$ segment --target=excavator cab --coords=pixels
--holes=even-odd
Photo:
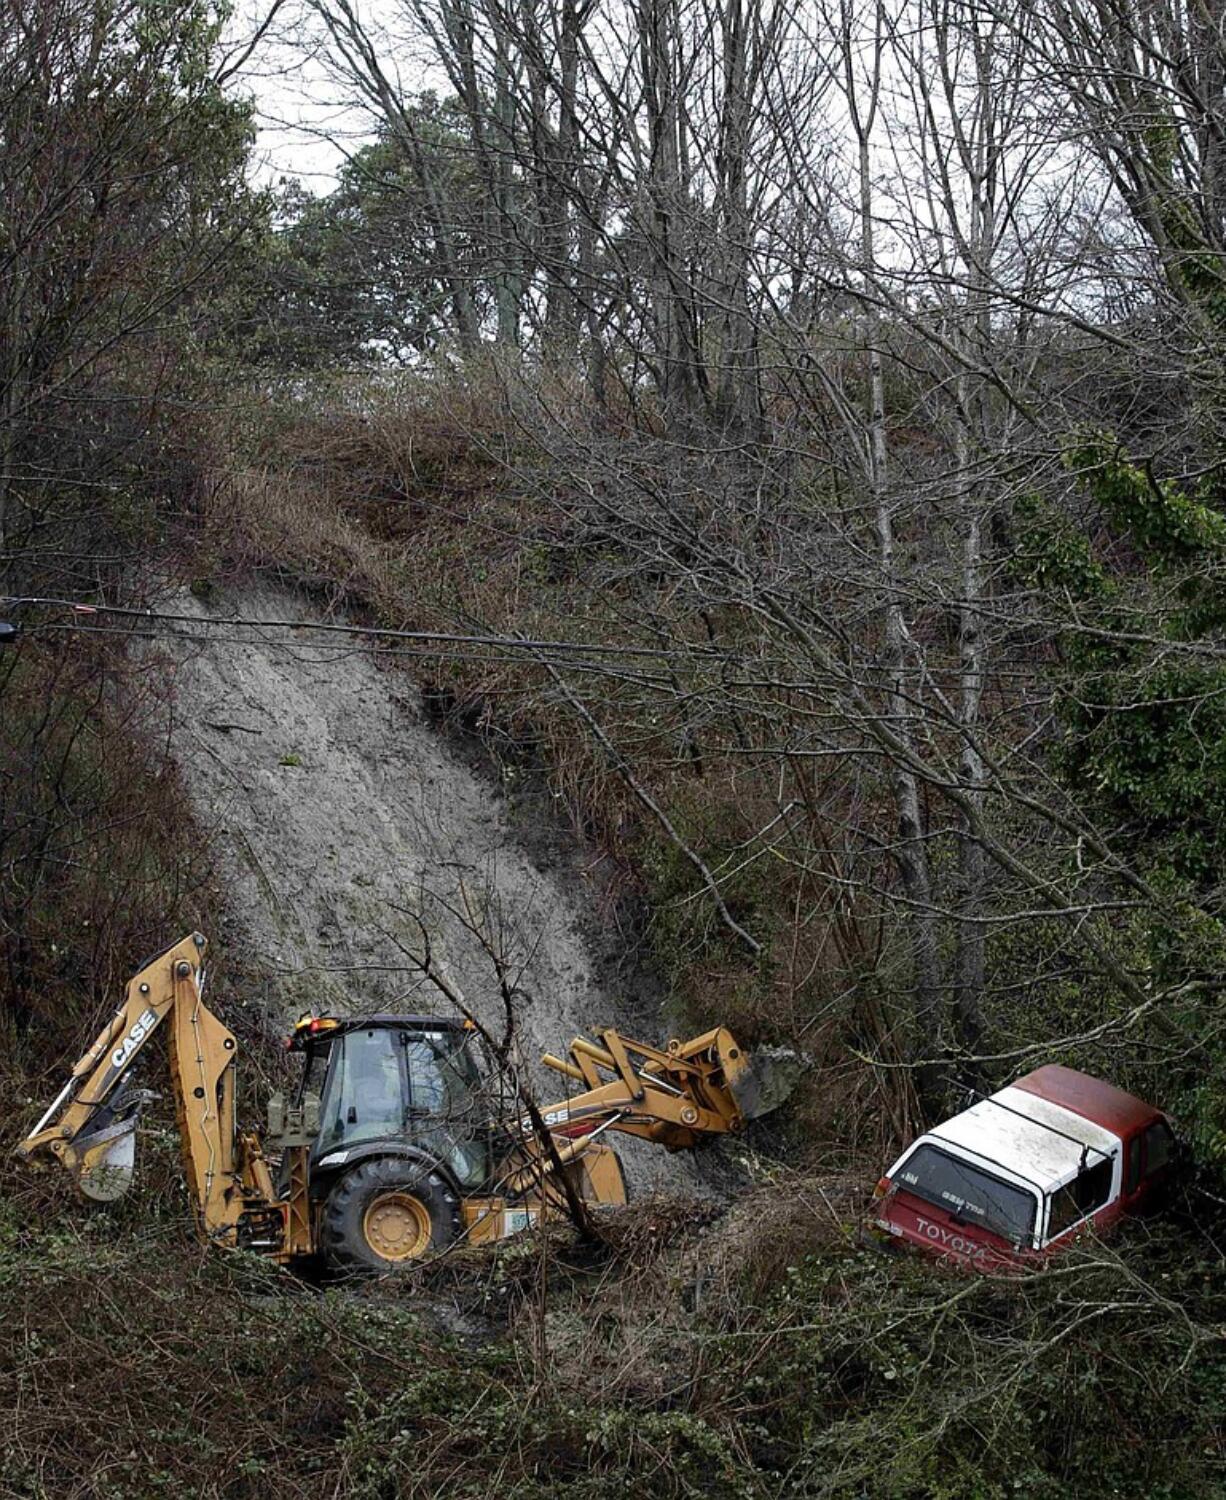
[[[288,1203],[296,1197],[292,1174],[306,1156],[305,1191],[315,1246],[335,1268],[379,1272],[441,1250],[462,1238],[473,1244],[503,1236],[564,1210],[569,1195],[590,1206],[614,1206],[627,1201],[621,1164],[604,1133],[630,1134],[673,1150],[691,1149],[703,1139],[734,1130],[778,1105],[790,1086],[764,1055],[753,1064],[724,1027],[661,1049],[628,1040],[613,1030],[601,1031],[598,1043],[576,1037],[568,1060],[546,1054],[542,1062],[577,1086],[567,1097],[541,1109],[535,1122],[507,1107],[518,1099],[500,1097],[498,1072],[484,1078],[473,1051],[479,1034],[472,1021],[428,1015],[371,1014],[348,1017],[303,1017],[289,1042],[305,1063],[292,1110],[273,1104],[268,1143],[282,1150],[281,1195]],[[291,1115],[300,1127],[297,1136],[276,1127]]]
[[[306,1054],[295,1102],[299,1106],[312,1094],[319,1096],[319,1129],[309,1157],[314,1197],[322,1195],[329,1175],[369,1155],[408,1150],[427,1153],[441,1161],[460,1188],[472,1193],[485,1185],[490,1173],[490,1136],[493,1123],[489,1097],[473,1052],[474,1030],[468,1023],[435,1016],[379,1014],[362,1018],[305,1018],[296,1029],[290,1046]]]
[[[276,1099],[270,1101],[270,1135],[284,1139],[282,1121],[307,1122],[307,1135],[295,1138],[307,1146],[306,1190],[319,1249],[335,1267],[352,1270],[382,1270],[446,1247],[463,1232],[464,1207],[491,1184],[494,1114],[472,1047],[476,1032],[469,1022],[428,1015],[375,1014],[355,1017],[303,1017],[289,1040],[290,1049],[304,1053],[304,1066],[290,1112]],[[280,1192],[289,1197],[295,1157],[283,1152]]]

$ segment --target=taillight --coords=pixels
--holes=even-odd
[[[890,1189],[891,1185],[890,1179],[883,1175],[876,1184],[873,1193],[874,1200],[878,1200],[886,1196]]]

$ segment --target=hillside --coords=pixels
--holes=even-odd
[[[1226,72],[1218,16],[1163,0],[900,0],[864,6],[382,0],[11,0],[0,14],[0,1081],[8,1107],[0,1166],[0,1500],[486,1500],[776,1500],[1008,1500],[1017,1495],[1189,1500],[1226,1493],[1226,192]],[[100,1204],[13,1155],[97,1036],[97,1087],[55,1107],[38,1159],[70,1158],[94,1128],[131,1144],[113,1084],[147,1089],[131,1190]],[[983,1132],[965,1108],[1049,1063],[1110,1084],[1104,1120],[1022,1089],[1022,1122]],[[779,1110],[747,1120],[746,1059],[787,1058],[797,1084]],[[207,985],[192,943],[110,1024],[130,975],[193,931],[209,934]],[[608,1026],[662,1051],[619,1055],[614,1039],[549,1072],[539,1058]],[[955,1117],[924,1169],[873,1187],[918,1135]],[[909,1203],[927,1224],[892,1248],[867,1227]],[[304,1011],[342,1023],[283,1045]],[[288,1093],[291,1119],[265,1129],[270,1095]],[[563,1088],[588,1102],[538,1117]]]
[[[185,618],[149,652],[168,682],[169,758],[211,854],[224,963],[241,1002],[287,1028],[302,1014],[448,1010],[448,1006],[412,962],[423,950],[420,916],[437,959],[482,1024],[498,1035],[506,1022],[497,976],[473,923],[498,940],[501,959],[519,973],[523,1000],[514,1013],[517,1058],[538,1089],[560,1089],[538,1062],[541,1052],[562,1050],[573,1036],[609,1024],[656,1041],[671,1023],[640,991],[646,983],[609,911],[596,853],[577,846],[544,789],[518,791],[488,754],[427,717],[419,687],[399,663],[374,660],[363,641],[300,629],[229,628],[231,618],[310,625],[313,613],[290,590],[251,586],[211,595],[206,607],[188,593],[172,596],[161,608]],[[643,1191],[665,1184],[701,1191],[701,1160],[642,1150],[626,1143],[632,1188]]]

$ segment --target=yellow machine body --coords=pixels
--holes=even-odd
[[[309,1098],[290,1109],[278,1096],[270,1105],[280,1158],[270,1165],[257,1134],[238,1131],[235,1116],[236,1039],[203,1001],[205,938],[197,932],[142,967],[127,986],[124,1002],[76,1064],[64,1088],[16,1151],[34,1165],[59,1164],[85,1196],[107,1202],[125,1190],[132,1178],[136,1122],[146,1094],[131,1090],[129,1072],[156,1030],[168,1023],[168,1055],[185,1176],[201,1234],[210,1243],[256,1250],[284,1263],[300,1262],[348,1235],[360,1251],[345,1262],[379,1270],[424,1257],[459,1238],[478,1245],[565,1213],[577,1200],[592,1207],[625,1203],[625,1186],[617,1156],[602,1137],[611,1132],[640,1137],[674,1150],[692,1148],[705,1138],[741,1129],[771,1093],[725,1027],[661,1049],[629,1040],[613,1029],[572,1041],[567,1060],[546,1054],[543,1062],[578,1087],[568,1096],[512,1120],[490,1124],[504,1144],[493,1176],[483,1190],[457,1194],[444,1168],[412,1152],[411,1168],[395,1161],[402,1142],[389,1138],[386,1161],[378,1144],[361,1152],[363,1178],[338,1207],[337,1195],[312,1194],[312,1154],[320,1134],[318,1101]],[[323,1040],[359,1023],[323,1017],[299,1025]]]

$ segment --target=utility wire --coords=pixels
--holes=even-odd
[[[400,648],[394,646],[374,647],[356,643],[261,642],[258,636],[212,632],[200,638],[199,645],[267,646],[269,650],[290,653],[293,659],[312,665],[322,665],[356,656],[373,655],[377,660],[408,659],[423,661],[454,661],[472,664],[507,665],[508,655],[448,648],[445,642],[436,647]],[[156,641],[170,639],[170,632],[88,624],[77,621],[58,622],[50,621],[32,626],[29,633],[70,632],[76,635],[117,637],[124,640]],[[569,663],[566,670],[636,683],[671,687],[670,678],[650,673],[647,669],[629,668],[619,672],[618,667],[579,659]]]
[[[621,657],[630,656],[654,659],[691,658],[695,655],[717,655],[711,647],[696,646],[684,651],[638,646],[619,646],[572,641],[536,640],[522,637],[412,630],[322,622],[275,619],[248,619],[235,615],[207,617],[120,606],[96,605],[61,598],[0,596],[0,608],[15,609],[34,607],[66,610],[80,616],[108,615],[146,623],[269,630],[308,631],[340,635],[458,645],[484,646],[525,651],[560,651]]]

